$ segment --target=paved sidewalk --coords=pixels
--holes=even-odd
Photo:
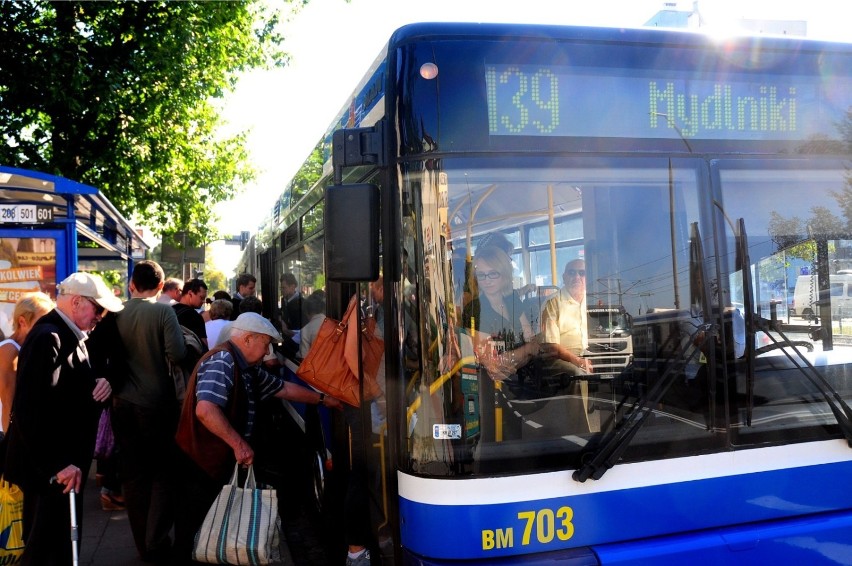
[[[99,497],[100,489],[96,486],[94,476],[95,464],[93,463],[82,501],[77,502],[83,506],[84,520],[80,552],[80,566],[142,566],[147,564],[138,557],[125,511],[102,511]],[[281,548],[282,558],[281,566],[293,566],[287,542],[282,540]]]

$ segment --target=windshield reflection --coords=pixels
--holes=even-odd
[[[836,420],[823,396],[784,353],[796,347],[841,396],[848,399],[847,344],[852,344],[852,308],[846,320],[846,273],[852,285],[852,258],[842,224],[826,238],[827,285],[818,282],[817,242],[808,245],[808,223],[796,220],[803,209],[799,187],[807,178],[812,211],[840,211],[836,194],[845,184],[844,170],[835,162],[800,170],[800,163],[766,171],[767,165],[646,158],[627,159],[539,160],[444,160],[441,173],[416,171],[406,177],[404,198],[422,209],[422,218],[406,218],[404,249],[417,249],[415,239],[424,240],[426,253],[412,262],[417,296],[406,294],[404,342],[420,352],[405,369],[410,471],[423,474],[451,475],[581,466],[639,420],[617,457],[629,461],[728,449],[731,443],[767,441],[793,433],[805,437],[837,436]],[[748,253],[738,253],[734,217],[748,226]],[[815,300],[796,300],[803,271],[813,284]],[[710,194],[704,184],[712,170],[720,182]],[[747,312],[768,323],[758,328]]]

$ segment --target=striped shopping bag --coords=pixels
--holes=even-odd
[[[193,561],[211,564],[250,565],[264,565],[280,562],[280,536],[281,526],[275,489],[261,489],[257,487],[252,466],[250,466],[243,488],[238,485],[239,465],[236,465],[230,482],[224,486],[209,510],[196,536],[193,551]]]

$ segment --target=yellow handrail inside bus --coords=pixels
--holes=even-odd
[[[383,424],[379,432],[379,441],[372,446],[379,449],[380,461],[379,460],[381,489],[382,493],[382,505],[384,517],[384,521],[376,527],[377,533],[388,524],[388,509],[387,480],[385,456],[385,438],[387,425]]]
[[[460,359],[447,373],[443,374],[429,386],[429,390],[430,396],[435,394],[452,375],[458,373],[463,365],[473,364],[477,362],[475,356],[467,356]],[[420,396],[418,396],[409,407],[407,413],[407,423],[410,424],[410,421],[413,415],[420,407],[422,400]]]
[[[550,243],[550,248],[552,280],[554,283],[558,281],[558,268],[556,262],[556,244],[555,223],[553,199],[553,187],[549,184],[547,188],[548,192],[548,223]]]
[[[420,376],[420,371],[418,370],[414,372],[412,377],[406,386],[405,394],[406,392],[406,399],[410,395],[414,387]]]
[[[502,425],[503,421],[502,414],[503,410],[501,405],[497,401],[499,398],[499,393],[502,389],[502,381],[495,381],[494,386],[498,395],[495,395],[495,406],[494,410],[495,430],[495,442],[503,442],[503,432]]]

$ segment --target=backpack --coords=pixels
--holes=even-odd
[[[186,393],[186,385],[195,367],[207,349],[196,334],[188,328],[182,325],[180,326],[186,347],[186,354],[183,360],[176,362],[167,357],[166,359],[168,371],[174,382],[175,386],[176,399],[182,403]]]

